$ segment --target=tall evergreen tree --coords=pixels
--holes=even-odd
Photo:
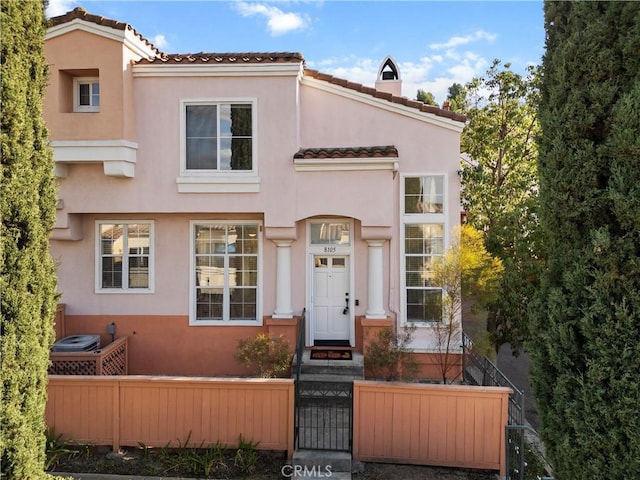
[[[537,334],[531,344],[532,378],[542,424],[541,433],[559,480],[640,478],[640,2],[546,2],[545,7],[546,49],[541,90],[539,154],[541,221],[548,243],[548,267],[534,308]]]
[[[44,477],[45,443],[44,418],[49,352],[53,338],[53,322],[56,306],[56,281],[54,264],[49,253],[48,236],[54,224],[57,195],[53,175],[53,161],[42,116],[42,100],[46,85],[46,68],[43,51],[45,28],[44,3],[35,1],[3,0],[1,4],[1,30],[2,106],[1,119],[2,177],[0,251],[2,259],[0,285],[2,291],[1,344],[2,386],[0,444],[3,478],[35,479]]]

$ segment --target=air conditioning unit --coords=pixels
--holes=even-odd
[[[74,336],[69,336],[55,342],[52,348],[52,352],[88,352],[100,349],[100,335],[72,335]]]

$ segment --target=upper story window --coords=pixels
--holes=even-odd
[[[444,175],[426,175],[428,176],[409,177],[405,177],[404,182],[404,214],[440,214],[444,213]]]
[[[147,221],[98,221],[96,225],[97,250],[96,263],[96,291],[105,292],[149,292],[153,290],[153,222]]]
[[[100,108],[100,86],[98,78],[89,78],[79,77],[74,79],[74,112],[98,112]]]
[[[250,172],[255,169],[254,152],[254,106],[252,102],[236,101],[227,102],[193,102],[185,103],[184,116],[184,170],[190,174],[199,172],[208,174],[216,172]]]

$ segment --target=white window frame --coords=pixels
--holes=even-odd
[[[263,303],[262,299],[263,285],[263,235],[262,222],[258,220],[211,220],[203,219],[189,221],[189,240],[190,244],[189,255],[189,326],[259,326],[263,325]],[[256,307],[256,320],[231,320],[228,318],[221,320],[197,320],[197,306],[196,273],[195,230],[198,225],[239,225],[257,225],[258,227],[257,278]],[[228,288],[227,284],[224,289]]]
[[[117,220],[105,219],[105,220],[95,220],[95,293],[100,294],[149,294],[155,292],[155,222],[152,220]],[[127,249],[123,249],[123,254],[122,287],[118,288],[102,288],[102,263],[101,240],[101,226],[106,224],[116,225],[145,224],[149,226],[149,253],[148,257],[149,261],[148,284],[148,288],[141,288],[129,287],[128,282],[128,276],[129,268],[128,264],[129,256]]]
[[[179,193],[255,193],[260,191],[260,180],[258,176],[258,103],[256,97],[225,97],[221,98],[204,98],[180,99],[180,173],[176,181]],[[186,114],[187,106],[200,105],[221,105],[224,104],[244,104],[251,105],[252,113],[252,169],[243,171],[204,169],[187,169],[186,146]]]
[[[93,105],[92,85],[96,84],[100,85],[99,77],[75,77],[73,80],[73,92],[74,112],[100,112],[100,105]],[[80,86],[88,84],[90,89],[90,105],[80,105]],[[98,95],[99,99],[102,96],[100,91]]]
[[[400,193],[400,249],[401,293],[402,297],[401,302],[401,324],[406,325],[420,327],[433,327],[447,321],[444,314],[444,302],[441,322],[418,321],[418,322],[409,321],[407,317],[407,295],[406,274],[405,225],[432,224],[438,224],[443,226],[443,256],[449,247],[449,223],[448,219],[450,206],[447,201],[448,193],[447,174],[440,172],[421,172],[419,173],[406,173],[402,174],[400,180],[401,184]],[[430,177],[430,176],[443,177],[443,208],[441,213],[405,213],[405,178]],[[443,301],[445,293],[442,289]]]

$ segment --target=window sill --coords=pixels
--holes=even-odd
[[[260,177],[256,176],[236,176],[232,175],[220,176],[185,176],[176,177],[179,193],[260,193]]]
[[[194,320],[190,319],[189,326],[211,326],[234,327],[240,327],[249,326],[253,327],[258,326],[262,326],[262,322],[255,320],[232,321],[212,320]]]
[[[140,294],[151,294],[155,293],[153,289],[147,288],[141,288],[137,289],[131,288],[129,289],[96,289],[95,292],[97,294],[121,294],[125,295]]]

